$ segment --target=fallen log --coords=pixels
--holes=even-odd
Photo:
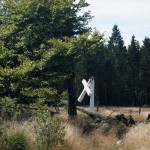
[[[108,117],[103,116],[100,114],[95,112],[91,112],[86,110],[79,107],[77,107],[77,111],[78,110],[86,114],[92,118],[95,119],[97,118],[102,119],[106,119]]]

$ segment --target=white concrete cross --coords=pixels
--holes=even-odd
[[[84,84],[84,88],[78,99],[78,100],[80,103],[83,99],[86,93],[88,94],[89,97],[90,95],[90,111],[94,112],[94,88],[95,84],[94,81],[94,77],[91,77],[88,81],[88,83],[84,78],[82,81],[83,86]]]

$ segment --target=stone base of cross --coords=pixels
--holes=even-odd
[[[82,83],[84,87],[84,88],[78,99],[78,100],[80,103],[83,99],[86,93],[87,93],[88,96],[90,96],[90,111],[93,112],[94,112],[94,88],[95,84],[94,81],[94,77],[91,77],[88,81],[88,82],[84,79],[83,78]]]

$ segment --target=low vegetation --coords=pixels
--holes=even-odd
[[[138,150],[149,150],[150,144],[150,133],[149,135],[150,127],[150,123],[138,123],[130,127],[128,127],[124,124],[122,122],[118,122],[114,117],[103,117],[102,119],[98,118],[92,118],[81,112],[78,112],[78,117],[73,120],[69,120],[65,111],[61,109],[61,113],[56,116],[52,117],[46,106],[40,108],[38,105],[39,109],[30,111],[30,117],[24,118],[16,117],[11,114],[12,118],[6,119],[3,117],[1,117],[0,124],[0,149],[9,150],[77,150],[75,149],[84,150]],[[24,117],[25,109],[23,113],[16,112]]]
[[[130,129],[128,133],[125,136],[123,140],[123,144],[124,150],[148,150],[150,146],[150,124],[147,124],[141,123],[137,125]]]
[[[41,106],[40,108],[38,104],[38,108],[35,107],[31,109],[25,109],[24,107],[24,111],[20,111],[23,109],[17,109],[18,111],[17,112],[11,109],[9,111],[8,107],[6,110],[5,108],[5,114],[7,114],[7,112],[11,112],[10,115],[9,120],[7,116],[5,119],[4,111],[2,114],[1,112],[0,134],[0,149],[7,150],[47,150],[59,145],[60,146],[64,144],[64,135],[65,135],[64,131],[64,127],[61,123],[55,116],[51,116],[51,114],[46,106]],[[30,117],[24,115],[24,112],[26,115],[28,110],[30,110]],[[22,116],[22,118],[20,117],[18,116]]]

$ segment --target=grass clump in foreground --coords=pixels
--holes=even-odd
[[[99,128],[96,128],[92,133],[88,134],[83,134],[82,127],[82,121],[85,125],[86,120],[80,120],[80,118],[79,118],[73,122],[73,124],[69,122],[65,127],[65,131],[66,133],[65,138],[67,142],[68,146],[68,148],[66,147],[62,150],[78,150],[76,149],[83,150],[149,150],[150,148],[150,123],[146,124],[142,123],[138,123],[130,128],[129,126],[127,132],[125,132],[121,138],[122,139],[118,139],[115,132],[118,128],[119,127],[115,125],[112,129],[108,134],[105,134],[104,130],[103,130],[106,123],[104,124],[100,124]],[[87,123],[89,124],[90,123],[91,124],[88,119]],[[81,128],[78,127],[80,126]]]
[[[24,133],[19,131],[19,130],[11,132],[9,132],[10,127],[8,127],[12,124],[9,124],[9,126],[5,124],[1,121],[0,130],[0,149],[9,150],[24,150],[28,149],[28,146],[27,139]]]
[[[47,107],[38,107],[38,109],[34,109],[32,112],[31,118],[21,121],[17,118],[16,120],[14,116],[9,120],[5,120],[5,118],[1,119],[0,128],[0,149],[5,150],[47,150],[51,149],[55,147],[63,145],[64,141],[64,127],[56,117],[52,117]]]
[[[68,144],[71,149],[72,150],[77,150],[75,149],[84,150],[118,150],[118,147],[116,143],[117,139],[115,138],[114,134],[110,134],[106,136],[103,134],[101,130],[98,130],[96,131],[92,134],[86,135],[82,135],[80,131],[76,128],[73,127],[69,125],[66,128],[66,134],[65,139],[67,140]]]
[[[150,148],[150,122],[149,124],[139,123],[139,124],[131,128],[127,134],[125,136],[123,140],[123,146],[124,150],[149,150]]]
[[[4,144],[5,149],[7,149],[12,150],[10,149],[15,150],[24,150],[29,149],[29,148],[26,135],[22,132],[17,132],[15,133],[9,137],[8,137],[4,140],[6,140],[5,146]]]

